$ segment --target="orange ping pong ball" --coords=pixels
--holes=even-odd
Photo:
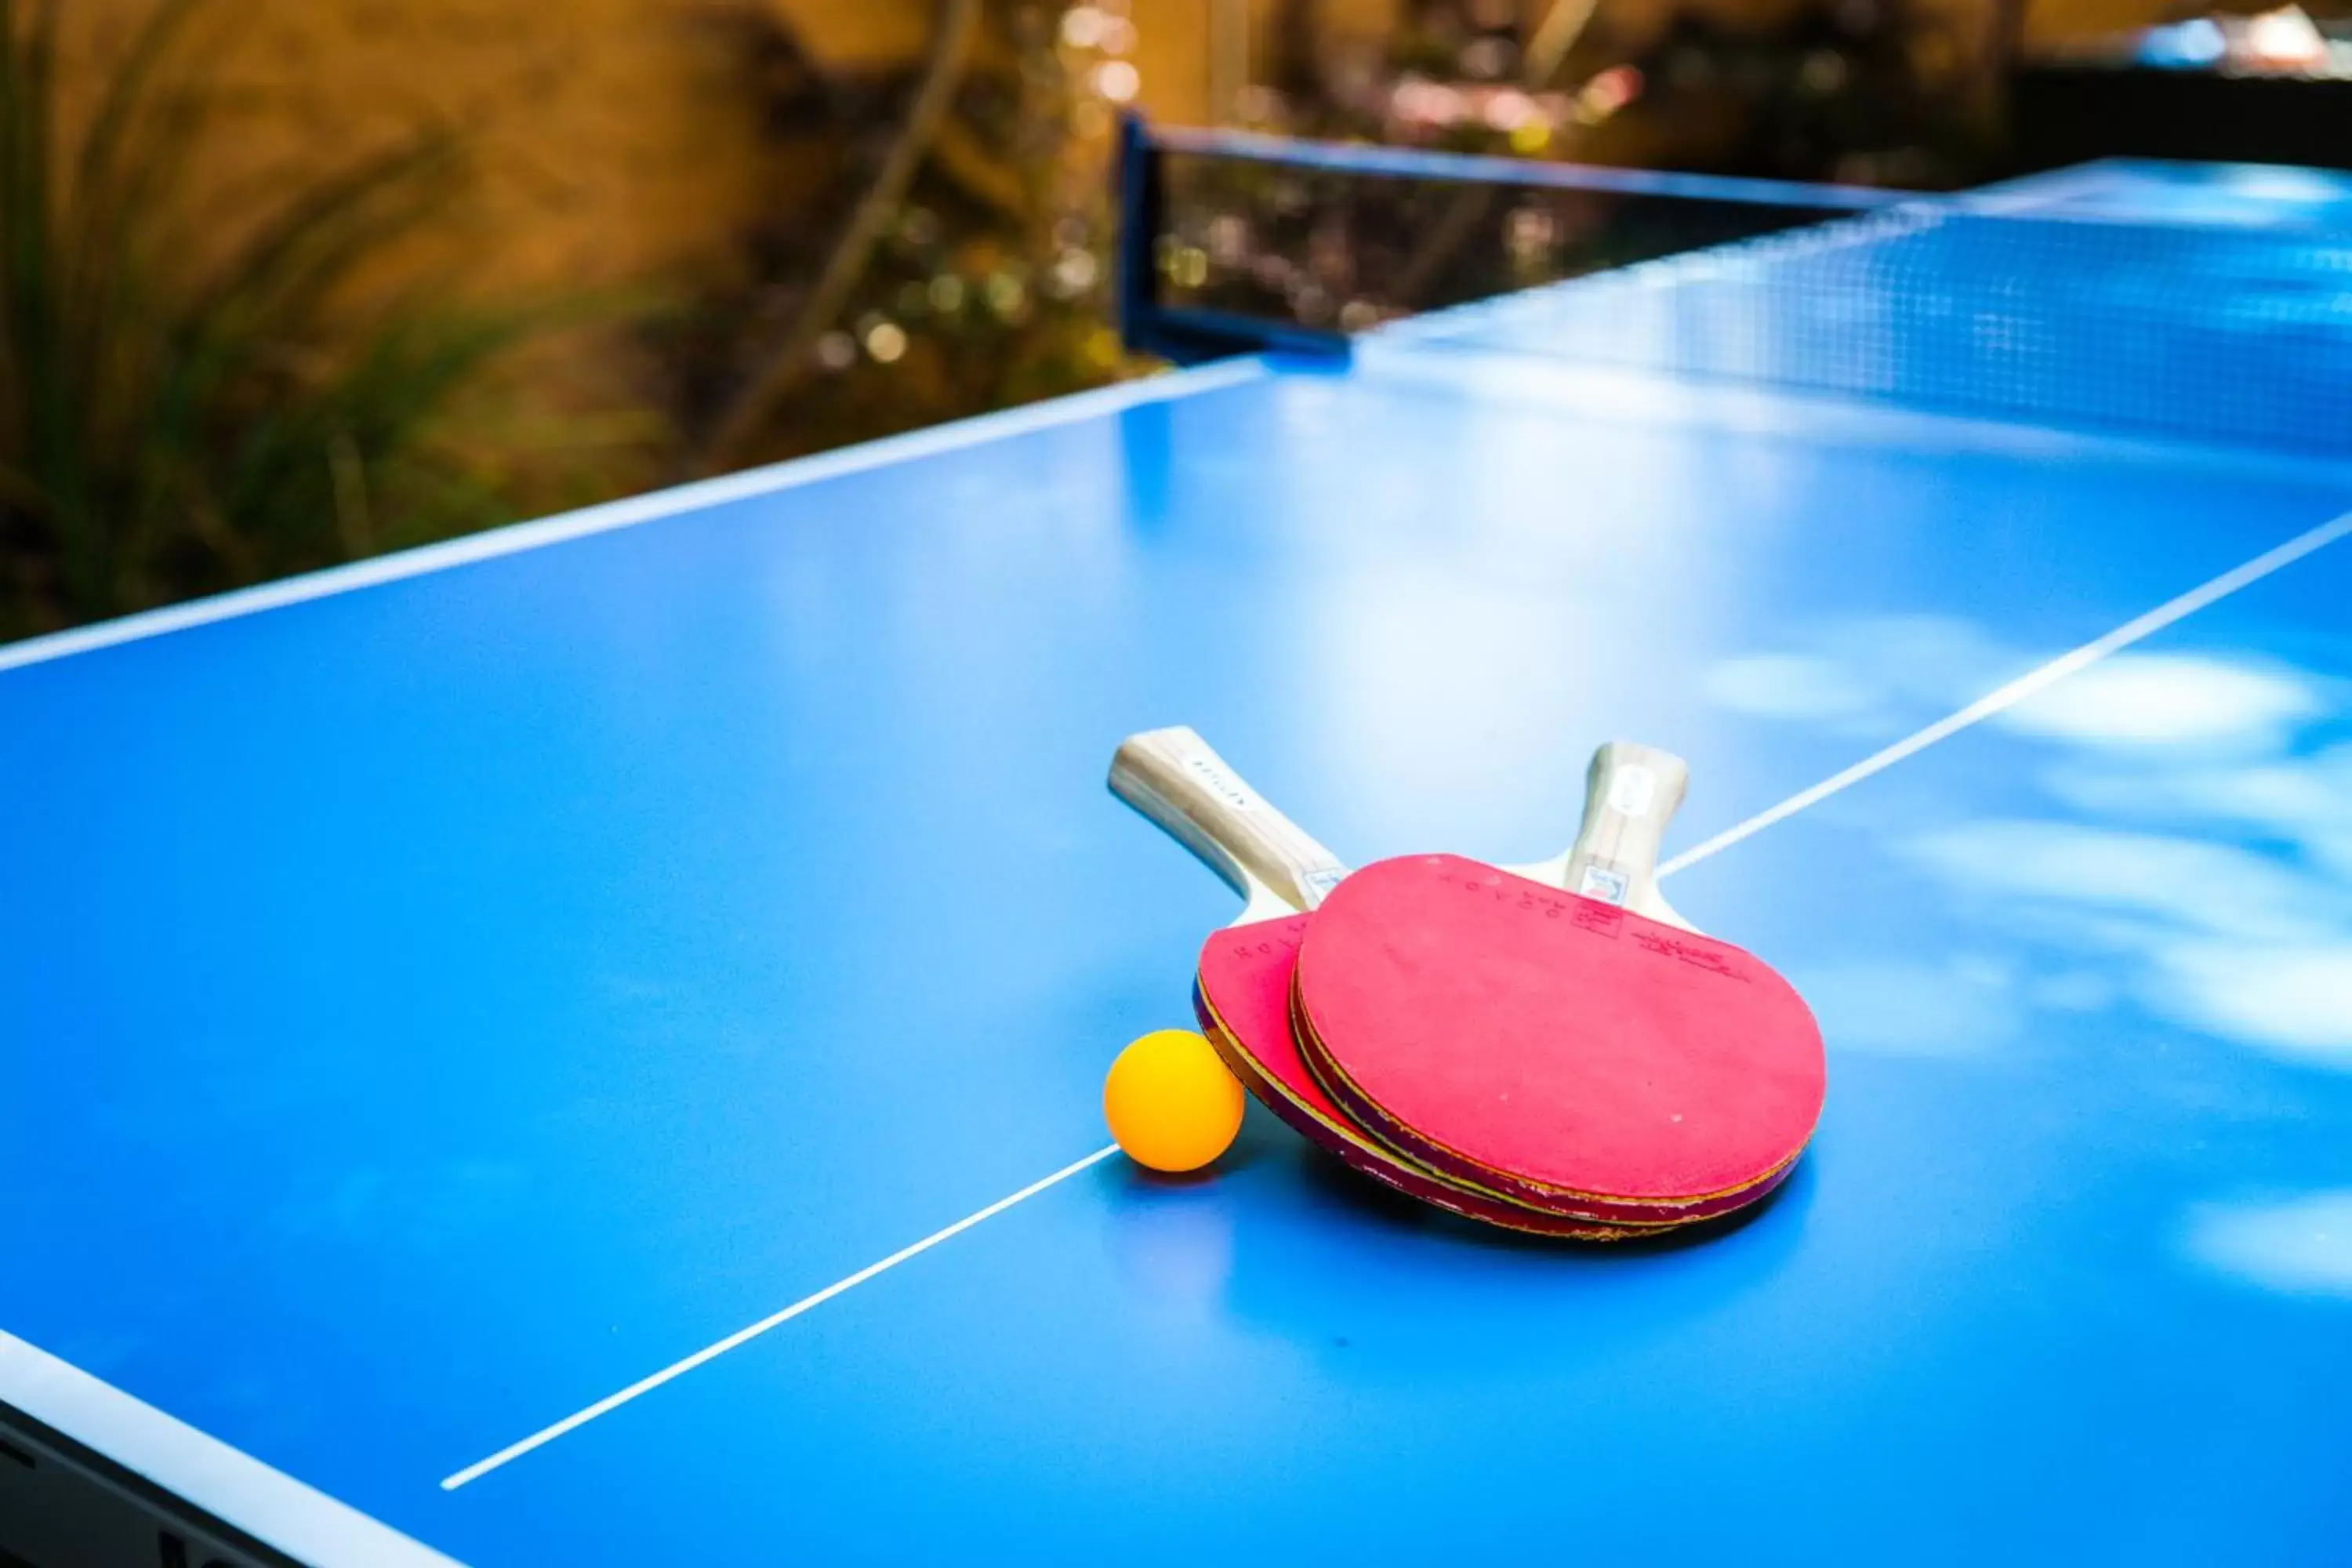
[[[1114,1062],[1104,1085],[1104,1113],[1113,1137],[1120,1148],[1140,1165],[1165,1173],[1190,1172],[1212,1163],[1232,1144],[1244,1117],[1244,1089],[1201,1033],[1167,1028],[1143,1035],[1126,1047]]]

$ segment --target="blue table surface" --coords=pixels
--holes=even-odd
[[[2352,508],[2352,464],[1443,354],[1222,365],[681,498],[672,514],[119,638],[1,672],[0,1329],[425,1543],[482,1568],[562,1563],[1397,1560],[1494,1550],[1544,1561],[2323,1563],[2352,1550],[2352,545],[2333,545],[1676,877],[1675,903],[1790,974],[1824,1025],[1832,1083],[1820,1137],[1787,1191],[1742,1226],[1684,1245],[1582,1250],[1490,1234],[1391,1200],[1258,1118],[1207,1178],[1160,1181],[1111,1158],[455,1491],[443,1477],[1098,1149],[1101,1072],[1132,1035],[1187,1022],[1191,961],[1234,897],[1102,788],[1123,733],[1186,721],[1349,860],[1431,847],[1527,860],[1571,834],[1590,748],[1622,734],[1684,753],[1695,782],[1668,849],[1698,843],[2015,676]]]
[[[1997,209],[2046,216],[2281,231],[2352,231],[2352,173],[2305,167],[2243,163],[2201,163],[2116,157],[2005,182],[1985,189],[1982,200]]]

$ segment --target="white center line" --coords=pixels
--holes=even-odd
[[[1952,735],[2008,709],[2074,673],[2352,533],[2352,511],[2315,527],[2012,680],[1940,720],[1667,860],[1657,870],[1660,878],[1684,869],[1895,764]]]
[[[1100,1149],[689,1355],[444,1479],[438,1485],[450,1492],[700,1366],[992,1217],[1095,1165],[1118,1151],[1116,1143]]]
[[[1958,710],[1664,863],[1661,877],[1687,868],[2021,700],[2082,669],[2352,533],[2352,511],[2314,528],[2043,665]],[[441,1480],[441,1489],[453,1491],[652,1391],[1094,1165],[1118,1152],[1112,1143],[856,1271]]]

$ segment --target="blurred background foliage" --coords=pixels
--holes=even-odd
[[[488,521],[505,514],[496,492],[436,440],[433,416],[450,406],[488,361],[534,328],[530,313],[426,304],[422,289],[384,289],[362,307],[354,287],[384,248],[435,217],[463,176],[458,149],[446,134],[423,129],[293,188],[259,194],[231,226],[186,194],[229,106],[193,75],[194,0],[167,0],[144,18],[76,124],[62,108],[55,5],[39,5],[20,24],[12,0],[0,0],[12,44],[0,64],[0,630],[37,629],[310,567]]]
[[[1925,186],[1971,182],[1990,166],[2002,58],[2031,34],[2144,20],[2159,0],[0,0],[0,635],[21,635],[1135,374],[1108,321],[1108,159],[1121,109],[1158,119],[1617,163]]]

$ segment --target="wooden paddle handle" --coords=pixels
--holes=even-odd
[[[1191,849],[1247,899],[1260,887],[1294,910],[1314,909],[1344,875],[1344,868],[1331,853],[1261,797],[1189,726],[1177,726],[1135,734],[1121,743],[1114,756],[1108,783],[1114,794]]]
[[[1658,892],[1655,873],[1663,833],[1687,790],[1688,765],[1673,752],[1618,740],[1598,748],[1588,769],[1586,805],[1580,833],[1569,857],[1564,883],[1568,890],[1620,906],[1670,924],[1688,926]]]

